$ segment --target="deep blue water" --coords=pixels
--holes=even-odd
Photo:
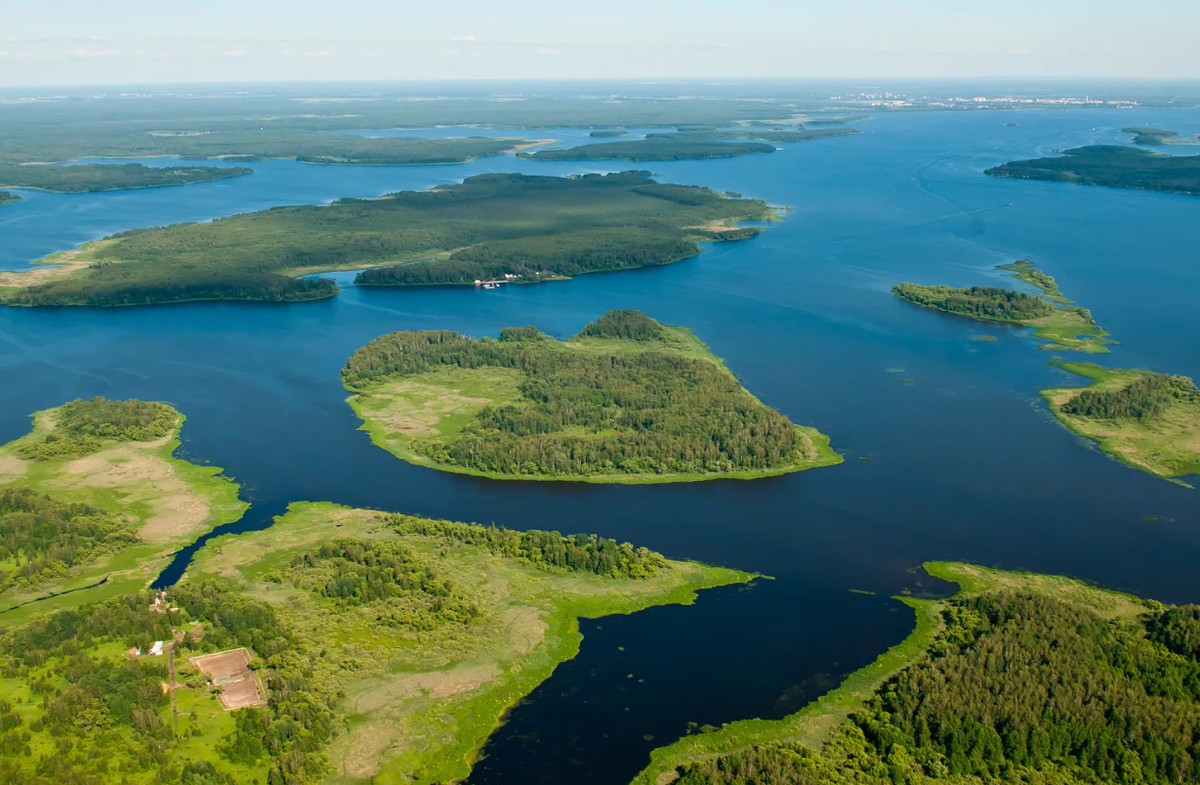
[[[1200,601],[1200,494],[1127,468],[1057,426],[1035,393],[1044,387],[1075,383],[1022,333],[943,316],[898,302],[887,291],[897,281],[966,285],[998,282],[994,264],[1031,257],[1121,342],[1104,362],[1199,376],[1200,198],[995,179],[980,174],[987,166],[1088,143],[1124,141],[1123,125],[1155,125],[1194,134],[1200,128],[1200,111],[1079,111],[891,115],[860,123],[861,136],[792,145],[771,156],[645,165],[665,179],[733,190],[792,208],[783,221],[753,240],[720,245],[679,265],[494,291],[345,289],[335,300],[294,305],[204,304],[128,309],[0,310],[0,441],[24,434],[29,413],[83,395],[169,400],[188,415],[183,451],[226,468],[254,503],[246,525],[263,525],[291,500],[324,500],[517,527],[597,532],[679,556],[759,571],[776,579],[703,593],[696,604],[583,623],[583,650],[521,705],[489,744],[472,783],[626,782],[654,747],[685,733],[687,724],[781,715],[904,637],[912,615],[887,596],[916,585],[915,567],[929,559],[964,559],[997,566],[1066,574],[1168,601]],[[828,434],[848,459],[842,466],[760,481],[624,487],[487,481],[412,467],[371,446],[345,402],[337,372],[354,348],[394,329],[449,328],[480,336],[528,322],[562,338],[614,307],[642,309],[661,321],[691,326],[767,404]],[[429,186],[485,171],[568,172],[610,168],[492,158],[461,166],[396,168],[323,167],[273,161],[253,164],[253,176],[181,188],[66,197],[26,191],[28,201],[0,209],[0,267],[19,268],[47,253],[125,228]],[[582,141],[585,132],[553,130],[528,135]]]

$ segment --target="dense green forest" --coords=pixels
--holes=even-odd
[[[892,287],[893,294],[911,303],[957,315],[967,316],[972,318],[1017,323],[1054,314],[1056,309],[1053,304],[1039,297],[995,287],[983,287],[955,288],[944,286],[925,286],[907,283],[902,283]]]
[[[703,128],[694,130],[681,129],[677,132],[649,134],[645,139],[585,144],[574,148],[542,150],[519,155],[536,160],[622,160],[640,162],[725,158],[776,152],[775,143],[797,142],[857,134],[855,130],[849,128],[795,129],[725,129]]]
[[[139,540],[124,518],[85,504],[67,503],[26,488],[0,487],[0,595],[12,588],[32,587],[47,579],[65,575],[70,568],[89,561],[101,553],[115,550]]]
[[[166,167],[148,166],[136,163],[118,164],[76,164],[64,166],[38,165],[9,165],[0,163],[0,185],[18,188],[30,188],[62,193],[77,193],[186,185],[253,174],[253,169],[242,167],[174,166]]]
[[[23,200],[20,195],[8,191],[0,190],[0,206]]]
[[[415,102],[402,95],[324,100],[324,95],[285,94],[273,88],[271,94],[207,96],[202,100],[184,96],[161,95],[133,98],[110,96],[0,105],[0,123],[6,132],[3,159],[10,162],[63,161],[86,157],[135,157],[171,155],[194,159],[228,154],[273,157],[317,156],[347,160],[409,162],[480,157],[513,147],[512,140],[369,138],[338,131],[482,125],[510,128],[673,127],[682,124],[724,125],[740,119],[790,117],[795,111],[781,102],[708,97],[691,100],[635,97],[599,100],[570,96],[529,96],[520,101],[496,101],[489,97],[436,96]]]
[[[638,312],[612,311],[564,345],[530,328],[504,330],[499,339],[475,339],[447,331],[397,332],[374,340],[351,356],[342,373],[344,385],[370,399],[390,394],[379,386],[450,371],[501,369],[519,372],[518,399],[473,411],[468,426],[444,438],[414,439],[411,447],[434,464],[505,476],[707,475],[793,470],[820,458],[810,436],[779,413],[755,400],[724,367],[688,336],[664,328]]]
[[[1066,182],[1075,184],[1159,191],[1187,194],[1200,194],[1200,155],[1192,156],[1167,155],[1133,147],[1110,145],[1098,145],[1066,150],[1062,156],[1012,162],[985,170],[985,174],[998,177]]]
[[[338,290],[332,280],[290,278],[291,272],[426,260],[363,273],[359,283],[382,285],[465,283],[508,275],[525,283],[580,273],[670,263],[698,253],[697,240],[740,239],[759,230],[696,228],[771,216],[770,208],[760,200],[730,199],[705,188],[658,184],[641,171],[615,174],[562,177],[487,174],[425,192],[401,192],[382,199],[346,199],[327,206],[284,207],[217,220],[121,233],[87,257],[93,264],[78,274],[14,292],[7,302],[26,305],[126,305],[214,299],[289,301],[331,296]]]
[[[517,559],[542,568],[593,573],[602,577],[642,579],[653,577],[659,570],[667,567],[667,561],[662,555],[642,547],[636,548],[627,543],[618,544],[615,540],[582,534],[564,536],[559,533],[536,530],[517,531],[495,526],[485,526],[396,514],[389,517],[392,527],[399,533],[438,537],[470,545],[507,558]]]
[[[176,426],[180,415],[167,404],[134,400],[109,400],[99,396],[91,399],[71,401],[59,408],[56,414],[54,431],[41,440],[22,445],[17,451],[22,457],[38,460],[57,460],[91,454],[101,448],[104,440],[129,441],[150,441],[168,435]]]
[[[768,785],[970,783],[1160,783],[1164,785],[1200,781],[1200,669],[1195,642],[1200,641],[1200,606],[1165,607],[1129,600],[1078,601],[1089,589],[1028,591],[1018,585],[945,601],[941,612],[944,625],[926,656],[882,684],[865,706],[835,730],[819,751],[788,741],[764,744],[688,764],[681,768],[678,785]]]
[[[1064,413],[1096,419],[1146,421],[1160,416],[1177,402],[1200,403],[1200,392],[1190,378],[1165,374],[1145,374],[1119,389],[1111,390],[1096,390],[1086,389],[1058,407]]]

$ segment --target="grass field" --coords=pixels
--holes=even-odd
[[[1031,320],[1024,323],[1036,328],[1035,337],[1049,342],[1040,348],[1052,350],[1078,351],[1088,353],[1109,353],[1107,346],[1117,343],[1109,338],[1109,333],[1095,323],[1090,312],[1076,305],[1061,292],[1054,278],[1044,273],[1028,260],[1020,260],[1010,264],[1000,265],[997,269],[1006,270],[1010,276],[1035,287],[1058,308],[1058,313],[1044,319]]]
[[[1200,473],[1200,403],[1176,401],[1161,415],[1145,420],[1111,420],[1091,418],[1063,412],[1061,406],[1074,398],[1084,389],[1103,391],[1119,390],[1138,379],[1151,374],[1145,371],[1129,369],[1109,369],[1088,363],[1059,363],[1060,368],[1092,380],[1088,388],[1067,388],[1043,390],[1040,394],[1049,402],[1052,413],[1067,427],[1079,435],[1097,442],[1101,450],[1130,465],[1161,477],[1171,479]]]
[[[55,431],[55,408],[33,414],[33,430],[26,436],[0,447],[0,486],[25,486],[63,501],[84,503],[123,516],[138,537],[137,545],[101,555],[98,559],[73,567],[63,576],[32,586],[14,589],[0,596],[0,626],[22,623],[35,616],[65,607],[76,607],[144,588],[155,576],[172,553],[218,525],[238,520],[248,506],[238,496],[238,486],[214,467],[198,465],[173,457],[184,418],[181,414],[173,433],[151,442],[105,442],[100,451],[81,458],[45,461],[22,458],[17,452],[22,445],[40,441]],[[71,592],[51,599],[37,599],[64,592]]]
[[[325,504],[299,503],[265,532],[220,538],[198,553],[184,581],[220,576],[235,581],[247,594],[269,603],[306,644],[305,655],[323,688],[344,695],[338,709],[345,728],[329,750],[336,783],[435,783],[456,781],[467,776],[480,748],[508,710],[549,676],[558,664],[576,655],[581,639],[577,619],[632,612],[656,605],[693,602],[696,590],[751,580],[749,573],[676,561],[650,579],[610,579],[587,573],[551,571],[439,537],[403,535],[403,542],[431,561],[483,609],[481,624],[416,634],[378,625],[374,605],[334,609],[318,595],[277,578],[293,557],[337,536],[379,541],[401,538],[382,514]]]
[[[889,649],[869,665],[851,674],[836,689],[782,720],[745,720],[732,722],[715,731],[688,736],[652,752],[650,763],[634,780],[634,785],[668,785],[677,778],[676,770],[685,763],[720,757],[758,745],[776,742],[799,744],[816,752],[821,749],[834,731],[868,700],[885,682],[908,666],[924,658],[945,627],[942,616],[946,601],[900,597],[915,613],[915,628],[903,641]],[[929,562],[924,565],[927,574],[959,585],[957,597],[967,597],[989,592],[1006,591],[1040,594],[1085,607],[1108,619],[1134,619],[1153,605],[1130,595],[1097,589],[1078,581],[1061,577],[1001,571],[963,563]]]

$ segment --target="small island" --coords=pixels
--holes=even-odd
[[[685,329],[663,325],[637,311],[611,311],[564,344],[530,327],[504,329],[498,339],[476,339],[446,331],[398,332],[374,340],[354,353],[341,373],[351,404],[375,444],[414,464],[497,479],[566,480],[610,483],[677,482],[723,478],[752,479],[840,463],[842,458],[829,447],[829,439],[811,428],[796,425],[752,396],[699,340]]]
[[[729,158],[777,152],[776,143],[800,142],[858,134],[856,129],[842,127],[812,129],[706,129],[650,134],[644,139],[586,144],[572,148],[541,150],[531,153],[523,153],[518,156],[538,160],[577,161],[602,160],[620,160],[636,162],[651,162]]]
[[[1012,162],[984,170],[987,176],[1048,181],[1183,194],[1200,195],[1200,155],[1192,156],[1168,155],[1138,148],[1115,145],[1096,145],[1067,150],[1057,157]]]
[[[1176,145],[1189,146],[1200,145],[1200,135],[1186,137],[1180,136],[1178,132],[1149,127],[1131,127],[1122,129],[1123,133],[1132,134],[1134,144],[1152,146],[1169,145]]]
[[[8,191],[0,190],[0,206],[20,201],[22,201],[22,197],[19,195]]]
[[[1049,403],[1053,413],[1066,427],[1085,438],[1095,440],[1103,451],[1128,464],[1163,478],[1172,479],[1200,473],[1200,392],[1190,378],[1133,369],[1110,369],[1087,363],[1059,363],[1060,368],[1092,380],[1090,387],[1043,390],[1041,394]]]
[[[836,689],[783,720],[744,720],[692,735],[652,752],[650,765],[634,779],[634,785],[894,785],[898,783],[1072,783],[1129,781],[1122,772],[1137,771],[1137,782],[1165,784],[1197,777],[1200,764],[1189,752],[1200,729],[1200,698],[1193,681],[1200,671],[1200,605],[1173,606],[1096,588],[1068,578],[994,570],[964,563],[926,563],[927,574],[959,585],[959,592],[947,600],[897,598],[915,611],[915,628],[909,637],[849,677]]]
[[[34,189],[60,193],[86,193],[187,185],[237,177],[252,174],[255,170],[244,167],[179,166],[159,167],[135,163],[124,164],[20,165],[0,164],[0,186]]]
[[[910,303],[954,315],[985,321],[1033,328],[1035,337],[1046,342],[1041,349],[1093,353],[1109,353],[1108,345],[1116,343],[1109,339],[1109,333],[1098,326],[1088,310],[1075,305],[1063,295],[1053,277],[1046,275],[1026,259],[1014,263],[998,266],[1013,277],[1040,289],[1044,297],[996,287],[977,286],[962,288],[901,283],[892,287],[893,294]]]
[[[209,300],[302,301],[334,296],[338,290],[332,279],[302,277],[329,270],[363,270],[356,282],[365,286],[478,285],[484,287],[552,281],[580,274],[674,263],[700,253],[698,242],[745,239],[763,230],[737,226],[740,221],[773,219],[775,212],[762,200],[730,198],[701,187],[657,183],[645,171],[568,177],[486,174],[428,191],[401,192],[377,199],[345,199],[326,206],[283,207],[204,222],[128,231],[46,261],[58,267],[0,275],[0,303],[27,306],[74,305],[116,306]]]
[[[618,129],[602,129],[593,131],[588,135],[592,138],[615,138],[629,135],[629,132]]]
[[[184,416],[166,404],[134,400],[120,401],[92,398],[35,413],[33,432],[0,448],[0,624],[144,587],[169,554],[216,526],[237,520],[247,506],[238,499],[238,488],[215,468],[196,465],[173,457]]]

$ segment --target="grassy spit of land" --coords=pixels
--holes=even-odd
[[[354,394],[348,399],[375,444],[410,462],[443,470],[502,479],[562,480],[610,483],[682,482],[722,478],[751,479],[841,463],[826,437],[814,429],[796,425],[751,396],[704,344],[686,329],[661,325],[638,311],[611,311],[564,344],[530,327],[504,329],[499,339],[477,340],[446,331],[404,332],[381,337],[354,353],[343,371],[343,382]]]
[[[1059,363],[1060,368],[1092,380],[1090,387],[1045,390],[1041,393],[1060,422],[1079,435],[1096,441],[1103,451],[1130,465],[1164,478],[1177,478],[1200,473],[1200,393],[1189,378],[1132,369],[1109,369],[1088,363]]]
[[[906,640],[848,678],[841,687],[797,713],[778,721],[751,720],[731,723],[714,732],[690,736],[653,752],[650,764],[634,781],[638,785],[795,785],[801,783],[876,785],[1016,782],[1073,784],[1092,782],[1174,783],[1195,776],[1200,764],[1189,751],[1200,722],[1200,643],[1200,606],[1170,606],[1096,588],[1066,578],[999,571],[965,564],[935,562],[924,565],[930,575],[959,584],[959,593],[946,600],[902,599],[917,611],[916,629]]]
[[[480,749],[505,712],[577,652],[581,639],[577,619],[631,612],[666,603],[692,603],[696,590],[749,580],[753,576],[737,571],[667,560],[655,554],[606,541],[515,532],[343,508],[328,504],[297,504],[267,532],[217,539],[196,556],[184,582],[224,581],[249,598],[269,606],[304,645],[299,654],[322,693],[331,697],[341,730],[329,748],[331,783],[441,783],[465,779]],[[421,572],[422,587],[403,592],[371,591],[383,585],[364,564],[385,554],[401,553],[409,571]],[[348,591],[334,589],[353,567],[367,582]],[[587,564],[589,550],[612,564]],[[375,555],[354,561],[355,553]]]
[[[186,185],[243,176],[254,173],[253,169],[242,167],[173,166],[163,167],[149,166],[137,163],[121,164],[77,164],[65,166],[37,165],[16,165],[0,163],[0,186],[41,190],[59,193],[77,193],[111,191]]]
[[[592,143],[565,149],[540,150],[532,153],[522,153],[520,157],[542,160],[577,161],[594,160],[622,160],[636,162],[717,159],[776,152],[775,144],[806,141],[858,134],[856,130],[844,127],[808,129],[791,127],[770,129],[748,128],[725,129],[707,128],[690,130],[682,129],[673,133],[653,133],[642,139],[625,141]]]
[[[1088,310],[1074,304],[1062,294],[1053,278],[1044,273],[1026,259],[998,267],[1014,277],[1040,289],[1045,298],[995,287],[979,287],[957,288],[942,286],[927,286],[905,283],[894,286],[892,290],[895,295],[914,304],[951,314],[986,321],[1035,328],[1034,336],[1047,342],[1040,347],[1049,350],[1094,353],[1109,353],[1108,345],[1113,344],[1108,332],[1099,327]]]
[[[10,273],[0,283],[3,302],[10,305],[128,305],[207,300],[299,301],[332,296],[338,291],[332,280],[295,278],[312,271],[373,268],[359,275],[359,285],[473,285],[477,282],[536,283],[585,273],[673,263],[701,252],[697,242],[743,239],[762,230],[737,227],[739,221],[772,219],[774,212],[760,200],[730,198],[699,187],[658,184],[643,171],[601,175],[562,178],[490,173],[424,192],[402,192],[378,199],[346,199],[327,206],[284,207],[212,221],[125,232],[74,253],[72,263],[51,277],[42,272]]]
[[[1149,190],[1185,194],[1200,194],[1200,155],[1192,156],[1167,155],[1139,148],[1115,145],[1097,145],[1066,150],[1058,157],[1011,162],[985,170],[985,174],[997,177],[1050,181],[1141,190]]]
[[[1178,132],[1149,127],[1130,127],[1121,129],[1123,133],[1132,134],[1134,144],[1153,146],[1166,145],[1200,145],[1200,135],[1186,137],[1180,136]]]
[[[237,520],[248,506],[238,498],[238,486],[220,473],[220,468],[197,465],[174,457],[184,416],[165,404],[95,399],[75,402],[34,414],[31,433],[0,448],[0,626],[16,623],[63,608],[76,607],[144,588],[174,551],[216,526]]]

